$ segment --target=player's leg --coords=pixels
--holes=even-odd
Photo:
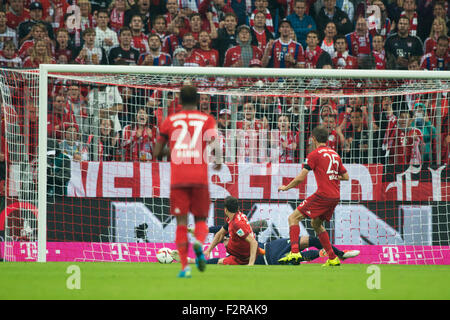
[[[329,258],[326,264],[327,265],[339,265],[340,263],[339,259],[332,249],[332,246],[329,237],[328,233],[323,225],[323,220],[319,217],[312,219],[311,224],[317,235],[321,244],[327,253]]]
[[[320,255],[321,256],[327,256],[326,252],[323,248],[322,244],[320,242],[319,238],[310,236],[302,236],[300,239],[300,251],[301,251],[307,248],[314,247],[318,249],[319,249]],[[332,245],[332,248],[335,254],[339,257],[343,257],[346,251],[342,251]]]
[[[293,253],[297,253],[300,251],[299,248],[300,228],[299,223],[306,217],[297,209],[295,209],[293,213],[288,217],[289,228],[289,232],[291,245],[291,252]]]
[[[290,264],[288,263],[299,264],[302,257],[300,253],[299,247],[300,229],[299,223],[306,217],[297,209],[288,217],[289,228],[289,232],[291,248],[291,252],[284,257],[278,260],[278,263],[283,264]]]
[[[203,250],[203,246],[204,240],[205,240],[208,233],[208,228],[206,224],[205,219],[195,217],[195,230],[194,232],[196,239],[194,243],[193,247],[196,257],[195,262],[199,271],[203,272],[206,268],[207,261],[204,254]]]
[[[177,223],[176,234],[175,242],[177,247],[182,271],[180,272],[179,277],[190,277],[190,270],[188,262],[188,251],[189,247],[188,230],[187,225],[188,219],[187,215],[176,216]]]
[[[188,229],[187,225],[188,223],[189,197],[189,191],[185,188],[172,188],[170,196],[171,214],[176,217],[177,224],[175,238],[175,243],[178,251],[180,264],[182,269],[178,277],[186,278],[191,276],[190,272],[190,268],[187,261],[188,251],[189,246]]]
[[[207,263],[204,254],[203,249],[203,245],[208,234],[209,230],[206,220],[208,216],[210,204],[210,198],[209,191],[207,187],[201,187],[197,188],[193,188],[191,198],[191,205],[190,209],[195,218],[195,224],[194,235],[196,239],[193,248],[196,255],[196,265],[200,271],[204,271]]]

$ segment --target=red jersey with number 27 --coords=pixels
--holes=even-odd
[[[160,128],[160,136],[159,141],[169,142],[171,153],[171,187],[183,187],[199,185],[208,185],[208,167],[206,150],[208,141],[214,136],[216,136],[216,123],[214,118],[197,110],[183,110],[171,115],[165,119]]]
[[[340,199],[340,181],[338,177],[348,171],[343,165],[340,156],[332,149],[325,146],[321,146],[313,151],[307,156],[306,163],[314,173],[318,188],[315,194],[330,199]]]

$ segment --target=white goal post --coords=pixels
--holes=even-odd
[[[182,83],[188,80],[198,86],[200,94],[223,97],[225,108],[217,107],[216,118],[224,108],[231,112],[230,142],[235,144],[230,154],[229,186],[213,187],[212,198],[221,199],[233,192],[243,198],[249,211],[260,220],[274,222],[269,235],[261,232],[261,241],[273,238],[275,233],[285,234],[277,220],[283,218],[272,211],[289,201],[293,203],[312,193],[316,186],[312,175],[304,189],[284,196],[275,195],[273,188],[276,183],[280,183],[298,169],[307,155],[308,135],[313,126],[323,123],[322,113],[323,107],[333,104],[335,121],[338,127],[340,113],[345,112],[349,99],[356,96],[364,99],[363,116],[367,137],[363,152],[353,155],[352,151],[348,151],[348,165],[351,177],[355,175],[356,187],[353,183],[340,185],[344,205],[337,208],[335,218],[330,224],[335,243],[345,245],[380,245],[397,245],[405,248],[406,256],[413,255],[416,262],[422,261],[418,254],[420,246],[427,246],[426,252],[433,252],[434,248],[445,258],[449,255],[449,241],[450,233],[448,222],[450,215],[446,201],[450,196],[447,180],[439,177],[438,173],[446,171],[447,160],[441,150],[443,121],[448,112],[444,102],[450,100],[450,71],[349,70],[314,69],[224,68],[76,65],[41,64],[36,79],[39,85],[38,107],[39,123],[37,175],[38,179],[36,202],[38,210],[37,227],[37,262],[46,262],[48,253],[47,224],[48,192],[47,185],[47,142],[48,138],[47,125],[49,109],[49,87],[56,81],[73,81],[87,84],[129,87],[152,91],[161,90],[160,96],[153,98],[163,110],[163,117],[167,115],[168,104],[166,96],[178,91]],[[383,140],[386,135],[380,136],[381,124],[384,130],[393,130],[379,113],[384,112],[380,102],[387,96],[398,102],[398,111],[395,115],[399,118],[400,106],[408,106],[413,116],[417,113],[415,107],[419,102],[428,108],[426,112],[435,129],[435,144],[432,158],[414,163],[410,155],[404,171],[391,171],[384,169],[392,164],[386,158],[393,155],[380,150],[387,147]],[[239,140],[239,122],[245,122],[245,115],[240,118],[245,101],[257,101],[261,98],[272,98],[266,121],[273,121],[267,134],[263,129],[255,132],[255,143],[248,148],[256,150],[249,156],[244,155]],[[287,112],[287,102],[297,111],[289,111],[290,122],[297,121],[298,129],[293,135],[296,147],[294,160],[287,161],[274,151],[274,132],[279,135],[277,120]],[[355,138],[348,140],[344,131],[340,148],[344,153]],[[272,174],[271,182],[267,185],[258,180],[257,175],[267,176]],[[311,121],[313,108],[321,111],[317,115],[318,123]],[[418,189],[423,184],[426,196],[420,197]],[[383,177],[387,171],[393,178],[386,182]],[[161,186],[161,193],[152,197],[167,197]],[[433,253],[432,263],[442,263]],[[374,205],[370,210],[370,201],[377,201],[382,204]],[[432,189],[438,179],[440,190]],[[357,235],[347,230],[359,229]],[[425,149],[421,149],[420,157],[424,158]],[[349,115],[346,126],[350,126],[350,114]],[[391,201],[398,203],[391,209]],[[433,180],[430,184],[426,171]],[[401,216],[401,223],[394,220]],[[365,221],[366,227],[357,221]],[[349,212],[359,220],[352,219]],[[318,104],[312,107],[311,100]],[[342,106],[337,101],[345,101]]]

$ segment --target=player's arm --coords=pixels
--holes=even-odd
[[[222,150],[220,146],[220,142],[217,136],[213,136],[210,141],[209,144],[214,152],[214,170],[219,171],[221,168],[223,160]]]
[[[258,246],[258,243],[251,233],[246,238],[245,240],[250,243],[250,254],[249,261],[248,265],[250,266],[254,265],[256,258]]]
[[[214,121],[214,124],[211,129],[207,130],[206,135],[209,142],[208,143],[212,150],[213,150],[214,156],[214,170],[219,171],[221,168],[223,162],[223,158],[222,149],[220,143],[220,139],[218,139],[218,131]]]
[[[227,233],[227,231],[222,227],[215,235],[211,243],[207,249],[206,248],[205,255],[207,257],[209,257],[211,252],[218,244],[222,242],[224,238]]]
[[[157,159],[161,156],[164,155],[163,152],[164,148],[167,143],[168,139],[168,136],[162,133],[161,132],[157,140],[157,141],[153,150],[153,159]]]
[[[348,172],[345,172],[345,173],[338,175],[339,180],[347,181],[349,180],[349,176]]]
[[[309,166],[308,168],[306,164],[305,166],[297,177],[296,177],[287,185],[280,186],[278,189],[278,191],[286,191],[292,188],[293,188],[297,187],[300,183],[304,182],[307,176],[309,171]]]

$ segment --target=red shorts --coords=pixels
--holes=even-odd
[[[209,213],[210,203],[211,203],[209,191],[208,186],[197,186],[195,187],[183,187],[171,188],[170,198],[171,214],[177,216],[187,215],[190,211],[194,216],[202,218],[207,218]]]
[[[312,219],[319,217],[322,220],[330,221],[331,218],[334,212],[335,207],[339,204],[340,199],[330,199],[324,198],[315,194],[313,194],[302,202],[297,208],[302,214]]]
[[[240,259],[235,256],[231,255],[230,255],[225,258],[224,257],[223,264],[226,265],[246,265],[248,264],[248,260],[245,261]]]

